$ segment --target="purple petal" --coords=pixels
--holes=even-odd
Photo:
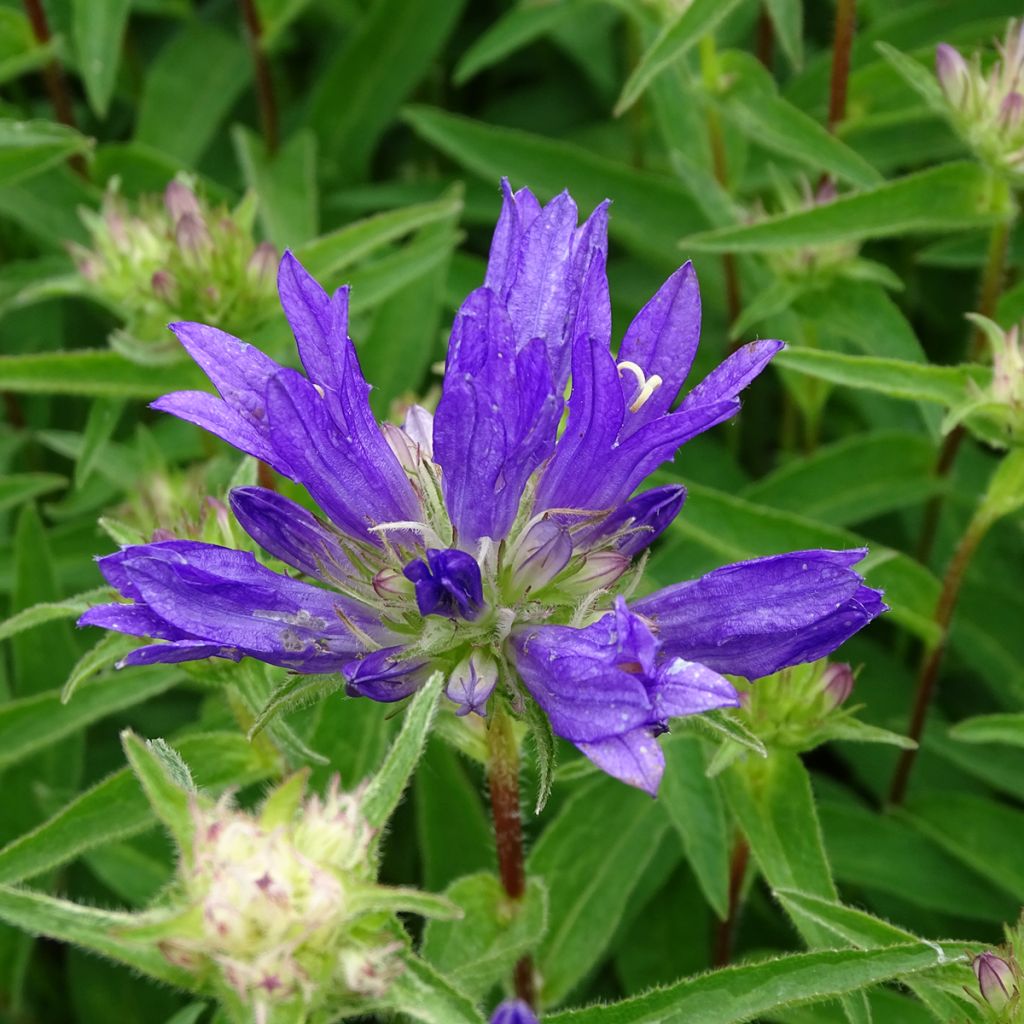
[[[680,406],[681,411],[734,398],[763,371],[771,360],[784,346],[784,342],[773,340],[761,340],[742,346],[715,369],[688,394]]]
[[[664,755],[650,728],[637,728],[616,736],[593,742],[580,742],[575,745],[601,770],[627,784],[643,790],[653,796],[657,795],[665,765]]]
[[[738,707],[740,703],[738,694],[732,684],[715,671],[701,664],[673,658],[658,668],[654,701],[656,711],[661,719],[689,716],[725,707]]]
[[[528,476],[552,450],[562,402],[553,387],[541,341],[533,341],[516,355],[511,324],[501,304],[488,289],[478,289],[468,297],[455,320],[450,341],[442,396],[434,421],[434,458],[442,468],[445,499],[460,545],[467,546],[486,536],[500,541],[513,523]]]
[[[687,262],[672,275],[637,315],[626,332],[618,356],[619,360],[636,363],[648,378],[658,374],[662,382],[637,412],[630,415],[624,425],[623,436],[627,437],[641,427],[669,410],[689,372],[698,346],[701,322],[701,306],[698,282],[691,263]],[[631,389],[634,383],[630,376],[622,382]]]
[[[484,285],[498,296],[503,302],[507,299],[517,271],[519,247],[525,232],[541,211],[541,206],[531,191],[525,188],[514,194],[506,177],[500,182],[503,196],[502,209],[497,222],[491,244]]]
[[[787,666],[823,658],[885,609],[880,592],[864,585],[862,577],[850,567],[864,558],[865,550],[840,551],[812,550],[769,557],[722,567],[697,580],[671,586],[633,604],[633,610],[650,620],[665,653],[704,665],[719,672],[753,678],[763,677]]]
[[[339,389],[345,373],[345,348],[347,340],[347,329],[349,290],[346,285],[330,297],[290,251],[284,251],[278,270],[278,287],[281,303],[295,338],[302,363],[310,379],[326,388]]]
[[[234,514],[247,533],[267,552],[306,574],[327,581],[347,578],[352,566],[339,543],[337,534],[301,505],[268,489],[256,487],[232,489],[229,500]]]
[[[518,999],[505,1001],[497,1007],[491,1019],[490,1024],[539,1024],[538,1020],[527,1003]]]
[[[238,649],[198,640],[182,640],[173,642],[144,646],[131,651],[117,663],[117,668],[163,664],[172,664],[218,657],[238,662],[244,654]]]
[[[367,697],[375,701],[387,703],[398,701],[412,694],[424,682],[429,665],[425,662],[412,662],[401,657],[405,650],[401,647],[389,647],[348,662],[342,667],[346,682],[346,692],[352,697]]]
[[[618,549],[624,554],[632,557],[647,548],[668,526],[675,518],[685,501],[687,492],[682,485],[665,485],[643,492],[622,505],[596,528],[594,533],[584,536],[596,538],[608,536],[625,529],[630,530],[618,541]]]
[[[475,619],[479,614],[483,604],[482,578],[479,565],[472,556],[458,549],[438,550],[429,548],[426,552],[427,562],[417,559],[405,566],[403,573],[414,585],[418,609],[422,615],[460,616],[467,620]]]
[[[134,636],[174,640],[189,639],[188,635],[169,624],[144,605],[115,603],[95,606],[86,611],[79,619],[77,625],[82,626],[94,626]]]

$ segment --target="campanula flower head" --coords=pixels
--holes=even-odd
[[[298,579],[268,567],[251,553],[184,540],[129,547],[99,561],[107,579],[128,602],[93,608],[81,621],[148,638],[123,664],[251,657],[301,673],[343,673],[349,694],[398,702],[440,670],[454,712],[487,716],[497,701],[517,714],[535,700],[557,732],[616,778],[655,793],[665,764],[655,738],[673,718],[738,704],[728,673],[755,679],[796,663],[821,659],[885,608],[853,568],[864,551],[803,551],[732,565],[630,602],[648,548],[680,511],[687,492],[677,483],[642,490],[643,481],[690,439],[736,414],[739,394],[765,367],[782,343],[762,340],[742,347],[695,386],[683,390],[698,345],[701,300],[691,264],[674,272],[632,321],[613,356],[606,262],[608,203],[600,204],[581,226],[568,192],[543,205],[526,189],[514,194],[507,184],[483,284],[464,300],[451,330],[442,394],[435,413],[412,407],[403,426],[376,423],[348,328],[348,288],[328,295],[289,253],[280,262],[278,287],[305,372],[280,366],[260,351],[213,327],[181,322],[172,328],[220,393],[180,392],[159,399],[154,407],[202,426],[305,488],[321,515],[271,490],[243,486],[230,495],[234,515],[264,552],[302,574]]]

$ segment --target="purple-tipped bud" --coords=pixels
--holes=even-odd
[[[936,71],[939,82],[949,101],[955,107],[961,106],[966,96],[969,86],[969,66],[957,49],[942,42],[936,49]]]
[[[152,274],[151,283],[153,291],[160,300],[169,304],[176,302],[178,297],[178,287],[176,279],[169,271],[161,269]]]
[[[568,532],[550,520],[542,520],[530,528],[516,552],[512,578],[513,585],[517,593],[523,594],[540,589],[556,577],[567,565],[572,555],[573,547]]]
[[[821,687],[826,713],[837,709],[849,698],[854,686],[854,675],[850,665],[843,663],[832,663],[827,666],[820,679]]]
[[[274,280],[278,263],[278,256],[276,248],[269,242],[263,241],[255,249],[247,264],[247,271],[253,281],[259,286],[267,285]]]
[[[485,718],[487,702],[498,681],[498,668],[494,660],[480,653],[476,652],[458,665],[450,677],[446,689],[446,694],[450,700],[457,704],[456,715],[461,717],[473,712]]]
[[[982,996],[988,1004],[997,1010],[1003,1009],[1017,993],[1017,985],[1013,970],[1005,960],[991,952],[985,952],[974,958],[972,965]]]
[[[405,600],[413,595],[413,587],[403,574],[389,568],[384,568],[373,577],[372,584],[375,591],[383,600]]]
[[[1024,95],[1014,90],[1006,95],[1000,105],[998,119],[1004,130],[1012,130],[1017,128],[1024,118]]]
[[[490,1024],[539,1024],[538,1019],[528,1004],[524,1001],[516,999],[504,1002],[497,1007],[491,1019]]]
[[[189,187],[179,180],[172,180],[166,187],[164,195],[164,205],[175,226],[186,216],[191,216],[202,221],[202,212],[197,197]]]
[[[184,253],[196,255],[206,250],[212,245],[207,226],[201,217],[194,214],[186,214],[177,221],[175,235],[178,246]]]
[[[586,557],[581,566],[572,576],[560,583],[560,588],[568,594],[582,596],[611,587],[630,567],[630,559],[627,555],[611,551],[599,551]]]

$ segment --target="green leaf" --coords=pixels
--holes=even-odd
[[[721,252],[763,252],[786,248],[858,241],[909,234],[960,230],[993,223],[1005,216],[1004,212],[992,208],[991,182],[984,170],[975,164],[957,163],[928,169],[887,183],[869,191],[843,196],[830,203],[807,210],[777,215],[749,225],[732,226],[685,237],[679,246],[688,251]]]
[[[0,851],[0,881],[8,883],[25,880],[66,863],[83,853],[109,842],[127,838],[152,827],[156,820],[152,809],[137,780],[129,769],[125,767],[81,794],[36,829],[10,843]],[[277,776],[281,765],[263,746],[250,744],[243,737],[233,733],[198,733],[175,742],[179,752],[195,765],[198,782],[203,787],[217,790],[230,786],[243,786]]]
[[[700,739],[677,732],[663,742],[666,767],[658,799],[678,833],[687,857],[706,899],[720,919],[725,920],[728,910],[728,867],[730,852],[730,837],[719,791],[708,779],[706,758]]]
[[[875,48],[885,60],[923,99],[930,110],[948,116],[949,108],[934,71],[885,42],[880,41],[875,43]]]
[[[190,389],[202,385],[203,378],[191,363],[183,363],[160,367],[159,373],[154,373],[153,367],[139,366],[113,351],[87,350],[0,356],[0,376],[5,390],[18,393],[142,399],[152,399],[174,390]]]
[[[138,645],[138,638],[114,632],[105,632],[95,645],[81,656],[72,669],[61,691],[60,698],[62,704],[67,704],[79,686],[97,674],[108,669]]]
[[[153,943],[142,943],[125,937],[126,931],[138,921],[134,915],[104,911],[53,898],[30,890],[0,885],[0,919],[33,934],[76,945],[111,958],[161,982],[195,992],[196,984],[194,976],[180,967],[173,965]]]
[[[49,493],[62,487],[67,483],[66,478],[53,473],[18,473],[0,477],[0,513],[31,501],[38,496]]]
[[[738,6],[739,0],[693,0],[676,19],[667,24],[643,55],[625,84],[614,111],[616,116],[621,115],[639,99],[654,77],[671,65],[679,62],[702,37],[712,34],[720,22]]]
[[[892,397],[937,403],[948,407],[962,403],[969,395],[968,384],[972,381],[980,387],[988,374],[984,368],[972,365],[948,366],[915,363],[875,356],[859,356],[808,348],[790,346],[778,354],[777,365],[841,385],[869,390]]]
[[[70,705],[62,704],[60,691],[55,690],[30,696],[0,705],[0,770],[83,729],[91,723],[163,693],[182,681],[181,672],[161,668],[140,670],[129,675],[121,675],[84,688]]]
[[[441,691],[441,674],[436,672],[418,691],[405,709],[402,727],[379,769],[369,782],[363,798],[363,814],[373,828],[381,828],[389,819],[397,807],[422,754],[436,713]]]
[[[39,174],[63,162],[73,155],[87,152],[91,145],[91,141],[72,128],[49,121],[20,121],[0,117],[0,186],[6,187]]]
[[[1010,451],[999,461],[983,498],[979,513],[987,523],[993,523],[1001,518],[1012,515],[1024,507],[1024,448],[1015,448]]]
[[[388,994],[387,1005],[417,1021],[427,1024],[484,1024],[483,1018],[471,1000],[435,971],[430,965],[416,957],[406,956],[405,960],[406,968],[393,984]]]
[[[277,689],[273,692],[260,711],[248,731],[248,737],[252,739],[265,729],[277,716],[314,703],[333,694],[344,685],[344,679],[339,673],[329,675],[288,675]]]
[[[949,730],[949,737],[962,742],[976,744],[1000,744],[1024,748],[1024,713],[1002,713],[975,716],[955,724]]]
[[[334,278],[360,260],[386,245],[426,226],[457,217],[462,209],[461,194],[451,192],[440,199],[378,214],[350,224],[298,247],[296,254],[310,272],[319,278]]]
[[[145,741],[127,730],[122,735],[122,744],[130,765],[145,793],[154,813],[172,835],[183,856],[187,858],[191,849],[194,824],[190,803],[195,787],[188,769],[180,755],[161,740]]]
[[[565,21],[583,5],[572,0],[550,0],[541,3],[533,0],[522,1],[500,16],[465,50],[454,70],[453,78],[456,85],[463,85],[481,71],[498,63],[509,55],[550,32]]]
[[[527,875],[544,879],[549,891],[549,927],[538,958],[543,965],[543,1002],[556,1003],[564,999],[605,953],[634,890],[640,882],[668,826],[664,811],[647,796],[603,776],[586,782],[562,808],[541,835],[528,858]]]
[[[501,175],[507,175],[516,184],[527,184],[541,196],[553,196],[568,186],[581,209],[589,209],[609,197],[615,197],[615,214],[608,223],[611,236],[637,253],[650,257],[661,265],[672,262],[681,226],[707,224],[707,218],[687,190],[674,179],[635,168],[599,155],[583,147],[508,128],[497,127],[432,108],[415,106],[406,108],[403,115],[417,133],[494,188]],[[494,211],[498,211],[498,197],[495,191]]]
[[[102,458],[106,446],[113,434],[124,408],[123,401],[111,399],[98,399],[91,405],[84,434],[82,451],[76,463],[74,476],[76,488],[81,489],[88,480],[98,461]]]
[[[430,921],[426,928],[422,950],[423,957],[473,999],[481,999],[512,970],[520,958],[535,949],[543,937],[547,924],[547,890],[538,879],[531,879],[524,899],[515,905],[510,902],[499,880],[491,874],[480,873],[461,878],[448,888],[445,895],[462,910],[463,916],[459,921]]]
[[[550,796],[553,783],[557,757],[557,747],[549,718],[532,698],[526,700],[526,719],[530,732],[537,774],[537,795],[534,812],[538,817],[545,807]]]
[[[927,437],[904,431],[879,431],[853,435],[818,449],[809,456],[791,461],[745,488],[740,494],[743,499],[796,513],[836,526],[849,526],[892,511],[917,504],[934,494],[940,485],[934,474],[935,448]]]
[[[794,70],[800,71],[803,63],[803,0],[765,0],[765,6],[781,48]]]
[[[846,993],[857,992],[890,980],[905,979],[941,966],[962,955],[959,948],[923,943],[907,943],[874,950],[824,951],[783,956],[776,959],[714,971],[620,1003],[558,1013],[548,1017],[544,1024],[737,1024],[762,1017],[779,1009],[834,999]]]
[[[378,0],[365,13],[331,62],[321,71],[309,103],[308,123],[320,138],[322,151],[334,164],[339,177],[350,180],[364,177],[380,135],[392,121],[396,109],[420,82],[459,19],[465,0],[441,0],[425,5],[419,0]]]
[[[0,623],[0,642],[25,630],[50,622],[67,618],[77,618],[94,605],[110,598],[112,592],[106,587],[101,587],[58,602],[43,602],[25,609]]]
[[[136,140],[160,150],[187,165],[194,165],[212,141],[222,122],[249,81],[249,58],[240,33],[230,34],[203,20],[192,19],[158,54],[148,67],[137,116]]]
[[[259,198],[259,217],[262,228],[268,239],[280,249],[297,247],[317,235],[318,199],[316,172],[316,137],[308,130],[296,131],[272,157],[268,157],[264,142],[252,131],[241,125],[234,125],[232,135],[236,154],[247,184]]]
[[[350,895],[353,916],[364,913],[411,913],[435,921],[451,922],[463,918],[462,909],[447,897],[418,889],[396,886],[373,886],[363,890],[352,891]]]
[[[97,3],[92,0],[72,0],[72,33],[78,65],[90,106],[100,118],[105,118],[114,88],[121,54],[122,41],[131,5],[130,0],[107,0]]]

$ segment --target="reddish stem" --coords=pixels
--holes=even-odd
[[[270,66],[262,41],[262,25],[254,0],[239,0],[242,15],[246,28],[254,69],[256,88],[264,137],[268,153],[273,154],[278,149],[279,139],[277,109]]]
[[[507,895],[513,903],[520,903],[526,895],[526,879],[519,780],[519,758],[517,745],[510,718],[502,709],[494,713],[488,727],[489,762],[487,771],[500,879]],[[527,956],[520,959],[515,968],[514,979],[516,995],[532,1007],[536,1007],[536,990],[534,969],[531,957]]]
[[[719,923],[716,929],[712,962],[712,967],[719,968],[728,966],[731,958],[732,950],[739,913],[743,886],[749,860],[750,848],[745,838],[741,835],[736,838],[730,861],[727,917]]]
[[[760,63],[768,70],[772,70],[773,64],[774,38],[774,26],[766,6],[762,5],[758,19],[756,31],[756,56]]]
[[[828,130],[834,132],[838,124],[845,119],[847,108],[847,94],[856,17],[856,0],[838,0],[835,25],[828,120]]]

